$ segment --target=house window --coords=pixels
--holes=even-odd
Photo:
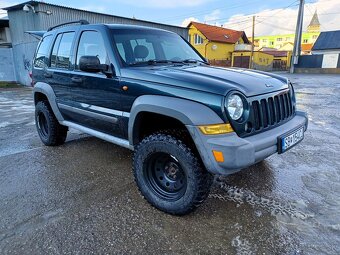
[[[194,37],[194,41],[195,45],[203,44],[203,38],[197,34],[195,34]]]
[[[312,37],[313,39],[317,39],[318,37],[318,35],[313,35]]]
[[[274,44],[274,42],[272,41],[268,43],[270,44],[269,45],[273,46]]]
[[[308,43],[308,39],[303,39],[303,43]]]
[[[263,43],[267,42],[267,39],[262,39],[262,42],[265,42]]]
[[[277,41],[282,41],[282,38],[277,38]]]
[[[290,37],[286,37],[286,41],[290,41],[292,39]]]

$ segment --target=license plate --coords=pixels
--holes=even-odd
[[[302,140],[303,140],[304,136],[304,127],[300,127],[294,131],[279,137],[279,141],[278,146],[279,146],[278,151],[280,153],[282,153],[286,151],[291,148]]]

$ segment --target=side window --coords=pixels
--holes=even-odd
[[[101,64],[106,64],[108,61],[108,59],[104,41],[100,33],[95,31],[84,31],[81,35],[77,52],[77,62],[76,60],[77,70],[79,67],[79,61],[82,56],[97,56],[99,59]]]
[[[66,32],[68,33],[59,34],[56,39],[52,52],[51,57],[51,67],[54,67],[68,69],[70,66],[70,59],[72,43],[74,38],[75,33],[73,32]]]
[[[132,40],[130,41],[132,49],[134,50],[137,45],[141,45],[146,47],[148,50],[148,54],[146,58],[143,60],[146,61],[151,60],[156,58],[154,48],[152,43],[146,41],[148,40],[145,39],[135,39],[137,40]]]
[[[48,35],[42,39],[38,47],[38,48],[35,59],[34,60],[34,66],[40,68],[44,68],[48,65],[48,61],[49,49],[51,43],[52,37],[52,35]]]
[[[52,48],[52,53],[50,59],[51,60],[50,65],[52,67],[56,67],[57,58],[57,54],[60,42],[62,35],[63,34],[58,34],[58,35],[54,43],[53,50]]]

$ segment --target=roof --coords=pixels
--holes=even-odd
[[[335,30],[337,31],[333,31],[321,32],[319,36],[313,46],[312,50],[327,50],[340,49],[340,30]]]
[[[40,1],[26,1],[26,2],[3,8],[0,9],[4,10],[9,11],[13,10],[22,9],[24,5],[29,4],[33,6],[38,6],[36,5],[42,4],[57,7],[62,8],[66,8],[71,10],[82,11],[84,12],[98,14],[107,16],[120,18],[133,20],[135,21],[146,22],[146,23],[162,25],[172,27],[183,29],[187,29],[184,27],[178,26],[160,23],[149,21],[132,18],[131,18],[103,13],[85,10],[75,8],[66,6],[58,5]]]
[[[277,49],[276,48],[268,47],[263,47],[258,50],[260,51],[276,51]]]
[[[287,51],[271,50],[273,51],[262,51],[268,54],[273,55],[275,57],[287,57],[288,53]]]
[[[310,22],[309,26],[320,26],[320,23],[318,17],[317,12],[316,10]]]
[[[302,44],[301,46],[301,50],[304,51],[311,51],[313,46],[313,44],[311,43],[309,44]]]
[[[204,24],[196,22],[190,22],[190,24],[186,27],[190,27],[192,25],[196,27],[209,41],[212,41],[226,43],[230,43],[234,44],[235,43],[241,38],[243,39],[245,43],[249,43],[249,41],[244,31],[239,31],[211,25]]]

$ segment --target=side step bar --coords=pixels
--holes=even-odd
[[[128,140],[127,140],[106,134],[102,132],[91,129],[72,122],[66,121],[61,121],[60,124],[76,129],[85,133],[101,139],[112,143],[126,148],[132,150],[134,149],[132,145],[130,145]]]

